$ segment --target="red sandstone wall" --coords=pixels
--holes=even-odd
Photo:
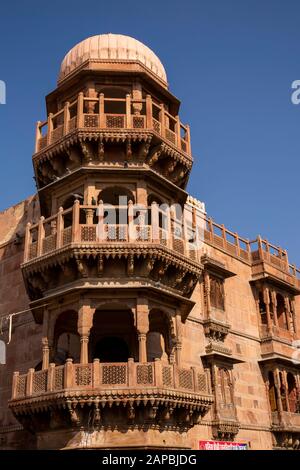
[[[23,258],[24,233],[27,222],[37,220],[39,216],[39,204],[35,195],[20,203],[0,213],[0,317],[26,309],[28,305],[28,300],[24,285],[20,268]],[[40,326],[34,324],[31,312],[14,317],[12,339],[10,344],[6,346],[6,365],[0,365],[0,449],[19,448],[24,445],[24,439],[28,439],[24,432],[20,432],[21,427],[7,407],[7,402],[11,394],[11,386],[13,371],[18,371],[26,372],[29,367],[34,367],[41,359],[40,336]],[[8,337],[7,323],[4,322],[3,334],[0,339],[7,341]],[[20,243],[15,243],[17,232],[20,237]]]

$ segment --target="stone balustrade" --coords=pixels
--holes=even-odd
[[[46,219],[41,217],[39,223],[32,225],[28,223],[26,231],[24,253],[24,263],[54,252],[65,246],[73,244],[93,245],[97,244],[132,243],[136,246],[153,244],[163,246],[192,260],[197,261],[199,248],[195,227],[185,227],[183,222],[180,227],[171,217],[170,212],[166,213],[166,226],[162,228],[153,222],[150,226],[135,222],[130,204],[122,209],[126,211],[126,221],[128,213],[128,222],[124,224],[107,223],[99,214],[104,213],[103,204],[98,206],[81,205],[76,200],[73,207],[66,210],[60,209],[59,213]],[[154,202],[149,209],[152,220],[158,220],[158,205]],[[86,223],[81,223],[83,218]]]
[[[147,130],[152,131],[164,139],[173,147],[191,157],[190,131],[188,126],[184,126],[180,121],[178,116],[174,116],[167,112],[163,105],[153,101],[151,95],[147,95],[145,99],[135,100],[129,94],[124,98],[106,98],[104,94],[100,94],[99,98],[92,98],[84,97],[83,93],[79,93],[78,98],[71,103],[67,102],[63,109],[54,114],[49,114],[47,121],[37,123],[35,153],[41,152],[67,135],[77,130],[96,131],[108,130],[112,132],[122,130],[138,132]],[[119,106],[124,109],[124,113],[105,113],[105,106],[110,103]],[[135,104],[141,107],[140,114],[135,114],[132,110]]]
[[[173,390],[206,396],[211,394],[209,379],[207,372],[194,367],[184,368],[174,364],[165,363],[159,359],[149,363],[141,363],[129,358],[127,363],[102,363],[96,358],[93,363],[85,364],[74,364],[72,359],[67,359],[66,364],[59,366],[50,363],[49,368],[38,371],[30,368],[27,374],[20,375],[18,371],[14,373],[12,391],[12,400],[18,400],[64,390],[77,390],[81,389],[91,390],[95,389],[104,391],[114,389],[126,393],[130,390],[137,392],[150,388],[153,392],[154,388]]]
[[[209,244],[223,250],[231,256],[234,256],[245,261],[254,266],[262,262],[266,263],[276,269],[284,273],[283,277],[283,281],[293,285],[299,289],[300,287],[300,270],[296,266],[289,264],[287,252],[281,248],[274,245],[258,236],[255,240],[249,240],[241,237],[235,232],[228,230],[224,225],[218,224],[210,218],[205,218],[204,237],[204,241]]]

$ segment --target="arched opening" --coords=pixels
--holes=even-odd
[[[105,101],[104,104],[104,110],[105,114],[122,114],[122,115],[126,114],[126,96],[130,91],[127,89],[117,86],[111,86],[109,87],[103,87],[99,92],[104,94]],[[110,99],[115,100],[110,102]]]
[[[262,324],[266,325],[267,323],[266,306],[264,299],[264,296],[262,291],[260,291],[259,294],[259,305],[260,319]]]
[[[129,358],[138,359],[138,339],[132,312],[129,308],[123,308],[110,306],[106,309],[96,310],[93,320],[93,327],[91,327],[89,345],[91,359],[99,358],[103,362],[127,362]]]
[[[82,193],[78,193],[74,192],[76,193],[71,194],[66,198],[62,204],[63,209],[66,210],[72,207],[73,207],[75,200],[78,200],[80,204],[83,204],[84,200]],[[66,228],[72,225],[73,216],[72,212],[67,213],[69,214],[64,215],[64,228]],[[86,218],[84,213],[81,209],[80,214],[80,221],[79,219],[80,224],[85,224],[86,222]]]
[[[268,388],[269,400],[272,413],[278,410],[277,403],[277,393],[275,385],[274,376],[273,372],[271,371],[269,371],[268,376]]]
[[[292,373],[288,372],[287,374],[288,394],[288,399],[290,412],[295,413],[297,412],[297,390],[295,378]]]
[[[171,351],[171,342],[170,321],[166,313],[155,309],[150,312],[149,317],[149,331],[147,335],[147,359],[149,362],[153,361],[157,358],[168,361]]]
[[[277,304],[277,313],[278,323],[279,327],[284,329],[288,329],[288,326],[286,322],[285,308],[285,304],[284,299],[282,295],[278,293],[276,296]]]
[[[128,346],[126,342],[123,338],[116,337],[112,337],[108,336],[110,337],[105,337],[98,341],[95,346],[94,354],[94,358],[99,358],[101,362],[127,362],[129,357],[129,350]]]
[[[135,198],[133,194],[130,190],[125,187],[121,186],[109,186],[101,191],[98,196],[98,204],[101,200],[104,205],[104,223],[111,225],[117,224],[118,225],[128,225],[128,202],[131,201],[135,204]]]
[[[279,372],[280,386],[280,395],[282,407],[283,411],[287,411],[287,392],[285,383],[284,378],[283,372]]]
[[[80,338],[77,329],[78,316],[77,312],[73,311],[66,311],[59,315],[56,321],[54,331],[54,357],[53,359],[56,364],[64,364],[67,358],[72,358],[74,362],[79,362],[80,358]]]
[[[167,219],[166,221],[167,216],[166,212],[167,206],[167,204],[164,204],[160,198],[153,194],[150,194],[147,199],[148,212],[147,221],[148,219],[148,224],[151,225],[152,223],[152,216],[151,207],[153,202],[156,202],[158,206],[159,212],[158,211],[159,219],[159,227],[165,229],[167,226]]]

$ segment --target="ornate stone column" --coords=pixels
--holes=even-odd
[[[48,339],[45,337],[43,337],[42,340],[42,369],[48,369],[49,365],[49,348]]]
[[[287,373],[286,371],[282,371],[283,380],[285,391],[285,395],[287,411],[290,412],[289,398],[288,393],[288,386],[287,377]]]
[[[181,361],[182,341],[182,328],[183,326],[180,313],[176,313],[175,322],[176,326],[176,330],[175,349],[175,358],[177,365],[180,365]]]
[[[82,305],[79,310],[78,315],[78,332],[80,336],[80,364],[84,364],[88,363],[88,349],[89,335],[93,322],[93,318],[95,309],[88,305]]]
[[[149,331],[149,311],[148,300],[144,298],[137,299],[136,312],[136,327],[138,332],[139,350],[139,362],[147,362],[147,345],[146,347],[147,334]]]
[[[277,328],[279,327],[277,313],[277,304],[276,293],[275,291],[271,291],[271,295],[273,306],[274,323]]]
[[[49,312],[47,308],[47,306],[44,311],[43,320],[43,327],[42,348],[42,368],[43,370],[48,368],[49,366],[49,350],[50,352],[49,345],[48,337],[49,335]]]
[[[280,379],[279,370],[277,367],[274,372],[274,379],[277,397],[278,411],[280,422],[282,422],[283,418],[283,408],[281,396],[281,383]]]
[[[289,330],[292,336],[294,333],[294,328],[291,311],[290,307],[289,298],[287,297],[284,298],[285,308],[285,312],[287,325]]]
[[[263,294],[264,300],[266,307],[267,325],[269,333],[270,332],[272,332],[272,321],[270,313],[270,295],[269,290],[268,288],[264,286],[263,289]]]
[[[210,279],[208,271],[205,270],[203,275],[204,277],[204,297],[205,311],[205,315],[206,319],[209,319],[211,307],[210,302]]]

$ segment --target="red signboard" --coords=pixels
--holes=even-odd
[[[200,441],[199,442],[199,450],[247,450],[247,444],[245,443],[229,441],[220,441],[206,440],[202,440]]]

